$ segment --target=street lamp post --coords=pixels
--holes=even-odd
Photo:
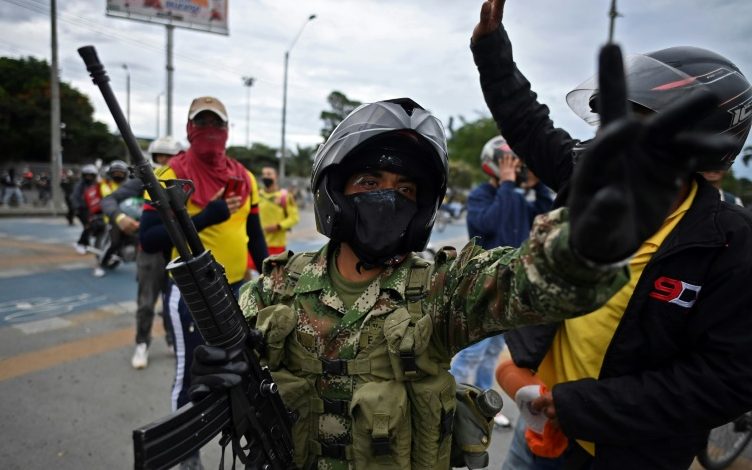
[[[246,99],[247,97],[246,120],[246,147],[250,148],[249,132],[250,112],[250,91],[251,87],[254,83],[255,79],[252,77],[242,77],[243,83],[247,88]]]
[[[159,138],[160,136],[160,115],[161,117],[160,108],[160,98],[164,95],[164,91],[161,91],[156,97],[156,130],[155,139]]]
[[[126,73],[126,117],[129,125],[131,124],[130,119],[130,72],[127,64],[123,63],[122,66]],[[125,155],[126,161],[130,164],[130,155],[126,147]]]
[[[280,180],[284,180],[285,176],[286,144],[286,119],[287,97],[288,69],[289,55],[293,47],[302,33],[306,25],[311,21],[316,18],[316,14],[311,14],[303,24],[289,47],[285,52],[284,59],[283,105],[282,110],[282,123],[281,136],[280,159],[280,170],[279,172]]]

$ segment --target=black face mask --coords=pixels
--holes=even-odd
[[[124,180],[125,182],[126,177],[122,176],[113,176],[112,179],[114,182],[118,183],[118,184],[123,182]]]
[[[274,185],[275,181],[274,179],[270,178],[262,178],[262,183],[263,181],[264,186],[268,188]]]
[[[416,214],[418,209],[416,203],[395,190],[378,190],[345,196],[353,209],[355,216],[355,224],[352,240],[346,240],[367,269],[370,266],[388,265],[398,257],[404,254],[402,246],[408,226]]]

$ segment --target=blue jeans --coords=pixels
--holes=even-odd
[[[456,382],[471,383],[484,390],[491,388],[495,381],[495,370],[498,357],[505,345],[504,336],[501,334],[484,339],[479,342],[465,348],[455,355],[452,361],[450,372],[455,378]]]

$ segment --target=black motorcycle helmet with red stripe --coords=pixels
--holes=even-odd
[[[703,88],[719,97],[720,104],[717,109],[696,125],[695,129],[707,132],[727,135],[736,139],[737,145],[732,151],[722,155],[709,155],[700,171],[727,170],[732,164],[744,145],[752,123],[752,86],[734,63],[717,53],[697,47],[681,46],[668,48],[641,55],[628,55],[625,59],[628,99],[633,105],[633,109],[651,112],[660,112],[672,103],[685,97],[697,88]],[[598,92],[597,77],[591,77],[568,94],[567,101],[571,109],[588,123],[596,125],[600,122],[596,112]]]

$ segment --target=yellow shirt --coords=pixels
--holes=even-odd
[[[109,180],[105,179],[98,183],[99,187],[100,197],[103,199],[114,192],[119,188],[120,184],[113,180]],[[104,219],[105,223],[109,223],[109,217],[104,214]]]
[[[224,268],[229,283],[240,282],[246,274],[248,251],[247,247],[248,239],[246,228],[246,222],[251,211],[257,207],[259,200],[258,187],[253,174],[248,172],[251,183],[251,192],[239,210],[232,214],[229,219],[221,223],[207,227],[199,232],[199,237],[206,249],[211,251],[214,257]],[[157,178],[161,180],[176,179],[175,171],[168,166],[164,166],[156,171]],[[194,204],[191,199],[187,203],[187,212],[192,217],[204,209]],[[178,257],[177,250],[173,249],[172,258]],[[150,199],[148,193],[144,197]]]
[[[668,217],[660,229],[640,247],[629,263],[630,281],[601,308],[587,315],[564,321],[558,330],[551,345],[538,370],[538,375],[550,390],[559,383],[588,378],[598,379],[605,354],[637,283],[646,265],[665,239],[677,225],[691,205],[697,193],[697,182],[692,182],[690,193],[680,206]],[[595,443],[577,440],[579,444],[592,455],[595,455]]]
[[[262,189],[260,192],[259,211],[262,228],[273,225],[279,225],[281,229],[275,232],[271,233],[264,232],[267,246],[272,247],[286,247],[286,232],[299,222],[299,216],[298,209],[291,192],[288,191],[286,196],[285,207],[282,206],[282,191],[267,192]]]

